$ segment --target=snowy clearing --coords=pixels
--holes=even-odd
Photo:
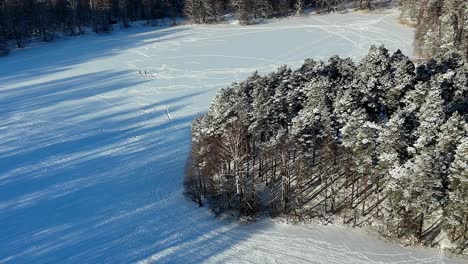
[[[207,110],[216,90],[255,71],[268,72],[281,65],[297,66],[306,58],[324,59],[336,54],[358,58],[362,57],[371,45],[384,43],[392,51],[400,47],[406,55],[411,55],[413,30],[397,23],[394,13],[370,15],[358,14],[337,14],[285,19],[267,24],[246,27],[234,25],[184,26],[163,29],[138,27],[106,36],[88,35],[14,52],[0,62],[0,263],[122,263],[139,261],[146,263],[246,262],[265,263],[463,263],[461,258],[452,259],[436,249],[407,248],[387,243],[361,230],[333,226],[303,225],[287,225],[265,220],[249,225],[217,219],[207,210],[198,208],[182,196],[184,167],[190,141],[190,122],[199,114]]]

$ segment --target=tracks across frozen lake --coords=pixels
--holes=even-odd
[[[0,60],[0,236],[0,263],[120,263],[140,261],[146,263],[248,262],[263,263],[462,263],[457,259],[451,259],[435,249],[406,248],[389,244],[362,231],[333,226],[325,227],[313,225],[283,225],[267,219],[248,225],[216,218],[207,210],[198,208],[182,196],[184,164],[190,145],[190,123],[197,115],[206,111],[217,90],[257,70],[266,73],[283,64],[298,66],[306,58],[325,59],[334,54],[359,58],[364,55],[371,44],[386,44],[390,50],[400,49],[411,56],[413,31],[397,23],[393,13],[369,15],[352,13],[282,19],[268,24],[244,27],[235,25],[183,26],[168,28],[146,28],[138,27],[104,36],[87,35],[16,52]]]

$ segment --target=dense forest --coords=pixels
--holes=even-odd
[[[400,0],[402,16],[412,22],[416,25],[416,50],[419,55],[424,58],[428,58],[433,56],[442,55],[455,51],[460,52],[465,60],[468,60],[468,0],[423,0],[419,1],[409,0]]]
[[[253,215],[259,212],[268,212],[273,216],[284,215],[297,218],[336,218],[346,224],[355,226],[374,225],[386,236],[405,239],[410,243],[437,244],[441,238],[457,252],[466,251],[468,243],[468,66],[462,62],[459,54],[455,53],[417,65],[399,51],[391,54],[383,47],[375,47],[357,64],[348,58],[331,57],[327,63],[309,59],[296,71],[283,67],[265,77],[255,73],[245,80],[219,91],[207,113],[193,121],[191,153],[187,163],[185,186],[187,195],[201,206],[207,200],[215,212],[237,211],[242,215]]]
[[[32,37],[40,37],[45,41],[50,41],[56,36],[58,32],[62,32],[68,35],[79,35],[85,33],[85,27],[91,28],[96,33],[112,31],[112,24],[120,23],[124,27],[128,27],[130,21],[143,20],[147,20],[149,25],[154,20],[166,18],[171,18],[174,24],[176,17],[182,15],[182,9],[184,4],[183,0],[0,0],[0,54],[8,52],[6,44],[7,41],[14,41],[16,47],[24,47]]]

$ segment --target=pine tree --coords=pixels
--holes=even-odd
[[[272,7],[269,1],[267,0],[253,0],[252,4],[253,6],[254,19],[263,18],[268,18],[269,16],[273,11],[272,12]]]
[[[378,122],[383,119],[387,119],[390,113],[388,108],[386,95],[391,93],[390,91],[393,87],[391,75],[391,59],[388,53],[388,50],[382,46],[378,47],[372,46],[368,54],[357,67],[358,74],[358,82],[356,88],[358,90],[356,94],[358,98],[360,107],[363,107],[369,115],[370,120]]]
[[[439,162],[444,184],[447,185],[449,170],[450,165],[454,159],[455,152],[458,145],[459,145],[463,138],[467,136],[467,131],[468,125],[463,119],[463,117],[456,112],[442,125],[440,126],[438,135],[437,136],[436,152],[440,155],[437,159],[438,163]]]
[[[330,12],[337,11],[345,9],[344,8],[345,1],[341,0],[316,0],[316,5],[322,13],[323,12]]]
[[[372,7],[372,1],[370,0],[356,0],[355,3],[357,8],[360,9],[371,9]]]
[[[129,26],[128,19],[129,21],[129,0],[118,0],[118,7],[120,20],[122,24],[122,26],[126,28],[127,27]]]
[[[254,2],[250,0],[231,0],[231,5],[233,9],[236,13],[239,20],[241,24],[249,24],[251,19],[252,10],[254,6]]]
[[[9,52],[9,50],[7,42],[1,34],[0,36],[0,56],[3,56],[8,54]]]
[[[110,0],[93,0],[91,1],[90,2],[92,11],[93,21],[93,30],[97,33],[105,32],[109,32],[111,29],[110,22],[109,24],[110,17],[110,13],[111,5]]]
[[[404,164],[393,169],[391,173],[392,177],[399,183],[396,191],[400,207],[405,208],[399,213],[406,215],[400,217],[404,221],[398,225],[402,226],[398,233],[402,232],[410,234],[418,241],[422,243],[423,233],[428,224],[425,222],[440,213],[441,206],[445,203],[443,185],[444,187],[444,180],[440,165],[438,161],[438,153],[436,146],[439,127],[443,124],[444,120],[443,103],[439,90],[435,89],[429,92],[427,97],[418,114],[418,118],[420,123],[416,132],[417,139],[414,145],[415,156]]]
[[[466,41],[468,37],[468,2],[464,0],[446,0],[444,3],[444,13],[441,17],[441,30],[443,34],[441,41],[443,43],[441,49],[442,54],[446,54],[455,51],[461,52],[463,56],[467,59],[468,51],[466,51],[467,44]]]
[[[402,54],[400,50],[397,50],[391,57],[391,85],[393,86],[386,90],[384,97],[388,110],[390,115],[399,108],[403,108],[410,104],[409,99],[404,97],[413,89],[416,82],[415,67],[411,60],[406,56]]]
[[[219,17],[222,13],[222,2],[218,0],[186,0],[185,3],[184,12],[187,17],[194,23],[202,23],[217,22],[219,19]]]
[[[415,144],[416,149],[423,149],[426,147],[431,147],[435,145],[437,138],[437,132],[439,127],[443,124],[444,120],[443,102],[440,91],[436,89],[429,92],[426,98],[425,102],[422,106],[418,114],[418,118],[420,122],[420,126],[418,127],[417,134],[418,138]]]
[[[445,226],[446,231],[450,240],[454,245],[455,250],[460,253],[467,249],[468,241],[468,138],[466,134],[461,143],[457,148],[454,160],[451,165],[449,174],[450,184],[449,202],[445,212],[447,219]]]
[[[80,16],[81,18],[81,13],[83,8],[79,0],[68,0],[68,7],[71,11],[71,15],[70,20],[68,23],[69,25],[70,35],[74,35],[77,34],[79,35],[84,33],[83,30],[81,21]],[[78,32],[74,31],[78,28]]]
[[[398,177],[399,175],[395,178],[391,177],[392,170],[399,168],[413,157],[413,154],[408,146],[412,146],[415,139],[415,131],[417,127],[415,108],[409,107],[397,110],[387,123],[381,128],[378,139],[378,159],[376,171],[383,178],[377,185],[377,190],[382,186],[383,190],[382,197],[378,197],[377,201],[382,201],[381,211],[378,207],[377,217],[387,222],[383,231],[390,235],[395,234],[398,236],[402,234],[399,225],[403,222],[405,206],[402,203],[404,186]]]

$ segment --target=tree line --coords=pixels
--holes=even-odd
[[[70,35],[78,35],[84,33],[84,27],[91,27],[97,33],[111,31],[111,24],[121,23],[123,27],[127,27],[130,21],[141,20],[145,19],[149,21],[169,17],[174,19],[182,14],[183,0],[0,0],[0,53],[6,53],[8,47],[5,43],[13,39],[17,47],[23,47],[32,36],[39,36],[45,41],[49,41],[55,37],[56,33],[60,31]]]
[[[185,194],[202,206],[206,200],[215,212],[237,211],[242,215],[253,215],[259,212],[269,212],[272,216],[283,215],[298,218],[342,219],[343,223],[355,226],[373,225],[385,235],[406,240],[411,243],[435,244],[441,237],[450,242],[453,251],[464,252],[468,247],[468,67],[456,53],[417,65],[399,51],[391,54],[383,47],[372,47],[367,55],[357,64],[348,58],[331,57],[327,63],[309,59],[296,71],[283,67],[266,76],[253,75],[218,92],[207,113],[197,118],[192,125],[192,145],[186,168]]]
[[[465,60],[468,60],[468,0],[423,0],[419,1],[409,0],[400,0],[401,9],[403,16],[416,24],[416,51],[424,58],[428,58],[432,56],[443,55],[457,50],[462,55]]]
[[[192,23],[208,23],[221,21],[226,13],[235,13],[242,23],[246,24],[254,18],[288,15],[293,9],[300,14],[306,6],[317,7],[319,11],[324,12],[343,10],[348,2],[355,2],[357,7],[370,8],[373,1],[369,0],[0,0],[0,55],[9,53],[9,43],[13,42],[17,48],[25,47],[32,37],[41,37],[43,41],[51,41],[59,31],[72,36],[83,34],[85,27],[90,27],[97,33],[110,31],[113,24],[120,23],[124,27],[129,26],[129,21],[144,20],[150,22],[155,19],[170,18],[175,22],[177,16],[186,16]]]
[[[370,9],[387,4],[393,0],[384,1],[380,0],[220,0],[186,0],[184,9],[187,17],[192,23],[210,23],[222,21],[226,12],[234,13],[241,24],[249,24],[257,19],[283,16],[291,14],[302,14],[305,8],[310,7],[314,8],[318,12],[330,12],[343,11],[348,8],[365,9]]]

